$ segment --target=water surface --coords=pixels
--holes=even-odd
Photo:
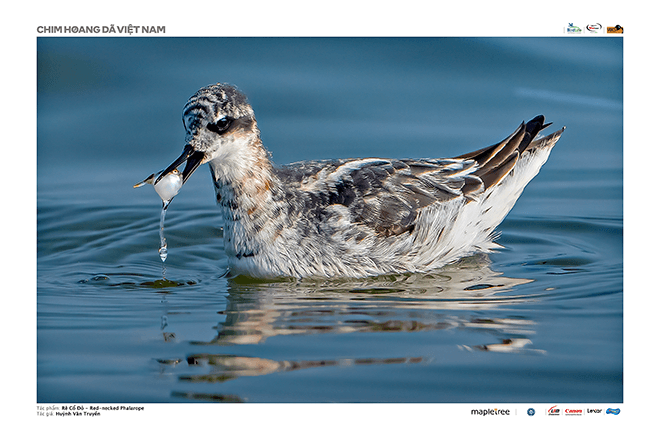
[[[37,401],[42,402],[622,402],[623,396],[622,38],[371,39],[38,38],[37,346]],[[429,275],[409,274],[368,279],[270,282],[227,277],[220,221],[208,172],[200,167],[169,206],[165,226],[169,255],[164,265],[158,254],[161,201],[152,189],[132,189],[135,183],[172,162],[183,149],[182,105],[199,87],[219,81],[235,83],[247,94],[254,107],[264,142],[276,163],[339,157],[448,157],[486,146],[507,136],[520,122],[541,114],[567,129],[547,163],[499,228],[501,252],[473,256]]]

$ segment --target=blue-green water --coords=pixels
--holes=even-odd
[[[614,403],[623,401],[623,171],[622,38],[379,39],[38,38],[37,347],[37,402],[569,402]],[[450,157],[494,143],[508,135],[520,122],[541,114],[567,129],[547,163],[498,230],[503,250],[490,256],[478,255],[429,275],[406,275],[354,281],[263,283],[226,279],[221,225],[208,172],[200,167],[168,208],[165,230],[170,253],[164,266],[158,257],[160,200],[151,188],[132,189],[132,185],[172,162],[183,148],[182,105],[199,87],[219,81],[234,83],[250,97],[265,141],[276,163],[335,157]]]

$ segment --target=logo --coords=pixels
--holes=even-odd
[[[530,416],[534,416],[535,414],[535,410],[533,408],[529,408],[527,411],[527,414]]]
[[[569,25],[566,29],[565,27],[565,32],[571,34],[577,34],[582,33],[582,30],[578,26],[574,26],[573,23],[569,23]]]
[[[587,409],[586,412],[588,414],[600,414],[602,413],[602,409]]]
[[[617,415],[620,413],[620,409],[618,408],[614,409],[612,408],[608,408],[606,412],[606,414],[610,414]]]
[[[591,33],[597,33],[602,32],[602,25],[598,23],[594,24],[591,24],[586,26],[586,30],[590,32]]]
[[[560,409],[556,405],[548,409],[547,414],[547,415],[552,416],[557,416],[561,415]]]
[[[573,409],[567,408],[564,410],[564,414],[567,416],[582,416],[583,414],[583,410],[581,409]]]
[[[613,27],[607,27],[607,32],[608,34],[613,33],[623,33],[623,27],[619,25],[617,25]]]
[[[483,416],[494,415],[507,415],[505,416],[511,415],[511,414],[509,409],[492,409],[487,409],[471,410],[471,415],[479,415]]]

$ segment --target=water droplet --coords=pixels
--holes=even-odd
[[[159,250],[159,255],[163,263],[167,258],[167,248],[165,244],[164,246],[160,247]]]
[[[160,240],[159,254],[163,264],[167,258],[168,253],[167,252],[167,245],[166,240],[164,236],[164,226],[165,218],[167,207],[170,203],[163,202],[160,219],[160,226],[159,230]]]

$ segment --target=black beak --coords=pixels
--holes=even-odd
[[[204,152],[194,151],[192,145],[188,144],[184,147],[183,153],[170,165],[161,173],[155,181],[154,184],[158,183],[162,177],[170,173],[185,161],[187,162],[184,170],[182,173],[183,185],[190,176],[201,164],[204,157]]]

